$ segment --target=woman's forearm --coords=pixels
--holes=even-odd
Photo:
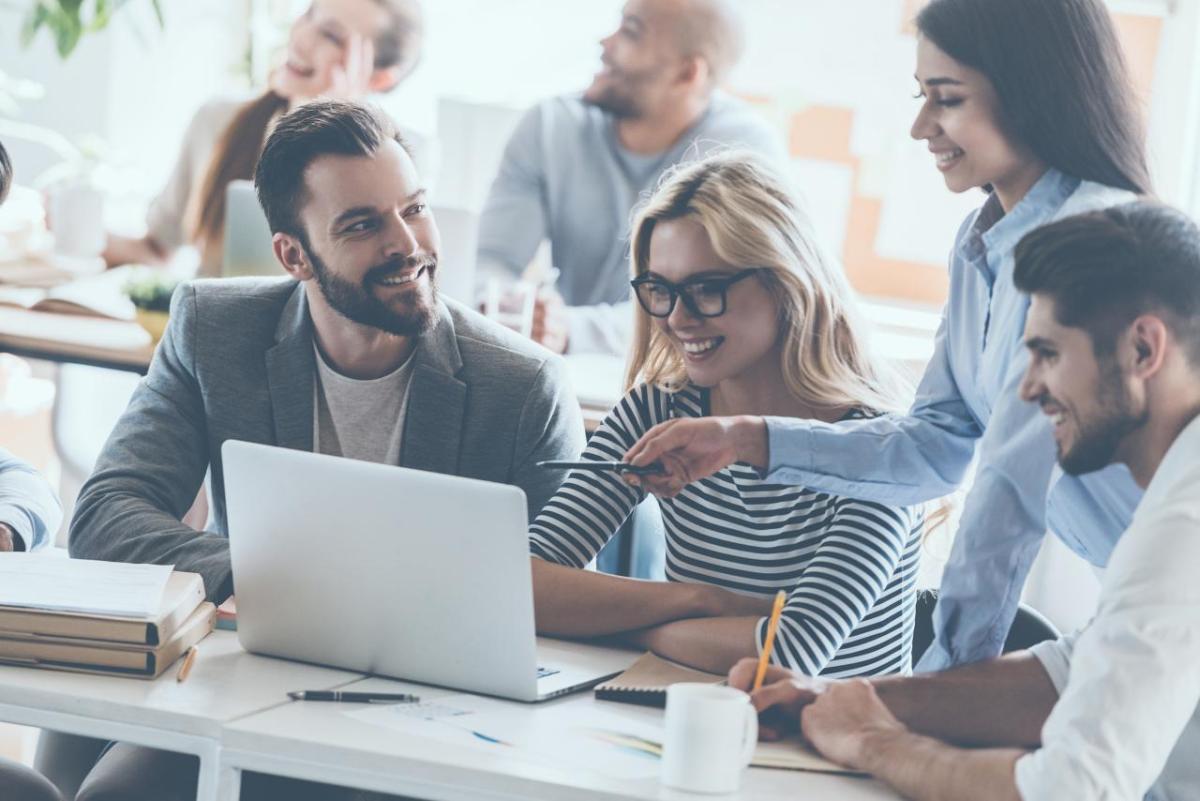
[[[149,236],[133,238],[110,234],[108,238],[102,255],[107,267],[116,267],[124,264],[135,263],[158,265],[165,263],[168,253],[153,239]]]
[[[554,564],[538,558],[531,558],[536,624],[539,633],[560,636],[593,637],[645,629],[674,621],[703,617],[764,615],[770,612],[770,599],[742,595],[715,586],[682,582],[651,581],[621,577]]]
[[[700,618],[670,622],[644,631],[635,636],[636,642],[663,657],[700,670],[725,675],[736,662],[747,656],[754,657],[758,655],[756,631],[760,616]]]
[[[694,584],[638,580],[553,564],[538,558],[532,558],[532,570],[536,624],[538,633],[561,636],[598,636],[645,628],[669,621],[711,613],[713,588]]]

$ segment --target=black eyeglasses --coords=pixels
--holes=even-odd
[[[728,289],[734,284],[758,272],[760,268],[748,268],[730,275],[701,277],[684,281],[676,284],[656,276],[645,274],[631,281],[639,303],[646,313],[656,318],[665,318],[671,315],[675,308],[677,299],[682,299],[685,308],[696,317],[708,318],[720,316],[726,312]]]

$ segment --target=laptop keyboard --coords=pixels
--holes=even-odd
[[[537,679],[539,680],[559,673],[559,670],[539,666],[537,669]]]

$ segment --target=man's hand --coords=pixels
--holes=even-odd
[[[747,463],[761,470],[766,469],[768,460],[768,441],[765,419],[753,416],[672,419],[649,430],[624,456],[625,461],[642,467],[657,462],[663,465],[665,472],[657,475],[636,476],[628,475],[624,478],[631,484],[644,487],[658,497],[672,497],[689,484],[711,475],[735,462]]]
[[[569,328],[566,303],[554,289],[546,287],[540,290],[535,301],[532,324],[531,338],[555,353],[565,353],[568,344]]]
[[[892,714],[880,699],[871,683],[863,679],[853,679],[832,683],[801,712],[801,729],[804,736],[823,756],[846,767],[862,770],[866,770],[864,742],[870,737],[882,734],[902,733],[907,730]]]
[[[15,550],[16,535],[14,531],[6,524],[0,522],[0,552],[11,552]]]
[[[802,711],[817,699],[830,685],[829,681],[818,678],[811,678],[781,667],[769,666],[766,673],[763,686],[757,691],[751,693],[759,659],[750,657],[740,660],[731,670],[728,677],[729,686],[750,693],[752,703],[760,716],[759,726],[760,738],[764,740],[777,740],[799,731]]]

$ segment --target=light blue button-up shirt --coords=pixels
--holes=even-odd
[[[1024,234],[1053,220],[1135,199],[1132,194],[1068,177],[1052,168],[1007,215],[994,194],[961,227],[951,256],[949,297],[936,338],[935,350],[908,414],[831,424],[788,418],[767,418],[770,453],[769,479],[883,503],[909,505],[935,499],[957,488],[977,449],[979,458],[975,480],[965,499],[959,527],[946,568],[934,617],[935,639],[917,669],[935,670],[996,656],[1002,650],[1026,577],[1048,527],[1089,563],[1104,567],[1121,532],[1126,528],[1142,492],[1122,465],[1079,478],[1058,472],[1050,423],[1035,405],[1021,401],[1017,391],[1029,360],[1022,337],[1029,300],[1013,286],[1013,250]]]
[[[49,544],[50,537],[57,531],[62,521],[62,511],[58,499],[46,481],[31,467],[0,448],[0,522],[9,525],[20,539],[24,548],[30,550],[38,549]]]

